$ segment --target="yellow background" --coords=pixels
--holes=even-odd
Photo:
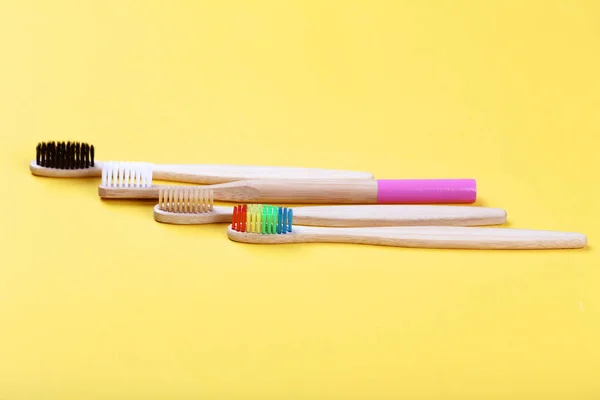
[[[2,197],[0,284],[0,399],[347,398],[600,398],[600,258],[594,248],[598,237],[598,161],[600,121],[600,2],[594,1],[76,1],[0,1],[0,110]],[[27,169],[38,140],[79,140],[95,144],[99,160],[128,160],[161,163],[221,163],[363,169],[379,178],[474,177],[479,181],[479,204],[507,209],[510,227],[576,231],[588,234],[589,248],[580,251],[514,252],[427,250],[344,245],[251,246],[228,241],[224,225],[181,227],[160,225],[152,219],[152,203],[100,201],[96,191],[97,181],[34,178]]]

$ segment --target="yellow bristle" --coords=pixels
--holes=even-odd
[[[255,232],[257,233],[261,233],[262,211],[262,205],[258,204],[256,208],[256,228]]]
[[[186,213],[187,211],[188,213],[188,209],[189,191],[184,189],[182,190],[183,192],[182,201],[183,203],[182,212]]]
[[[245,226],[246,228],[246,232],[251,232],[251,206],[249,205],[247,205],[246,212],[246,222]]]
[[[257,210],[256,212],[257,207],[258,206],[254,205],[252,207],[252,216],[253,214],[252,221],[253,226],[252,224],[253,229],[252,232],[256,233],[257,231]]]

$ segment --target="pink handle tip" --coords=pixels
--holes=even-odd
[[[418,204],[427,204],[444,203],[448,204],[457,203],[475,203],[477,195],[476,183],[475,179],[419,179],[417,180],[378,180],[378,197],[377,202],[381,204],[386,203],[405,204],[409,203]]]

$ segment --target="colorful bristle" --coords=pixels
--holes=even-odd
[[[87,143],[73,142],[52,142],[40,142],[36,147],[36,165],[48,168],[59,169],[83,169],[95,166],[94,159],[95,154],[93,145],[88,145]]]
[[[234,207],[232,221],[232,229],[239,232],[263,234],[284,234],[292,232],[292,227],[293,213],[291,208],[280,207],[271,205],[253,204],[249,205],[239,205]]]

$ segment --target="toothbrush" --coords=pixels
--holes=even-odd
[[[355,205],[351,206],[321,206],[299,207],[294,209],[295,222],[300,225],[327,226],[413,226],[436,225],[456,226],[499,225],[506,222],[506,211],[498,208],[459,206],[385,205]],[[257,207],[275,207],[277,206],[249,204],[232,207],[214,206],[214,197],[213,190],[196,187],[174,186],[159,189],[159,202],[154,208],[154,217],[157,222],[172,224],[189,225],[231,222],[235,212],[250,213]]]
[[[202,165],[184,164],[149,164],[156,179],[175,182],[203,184],[215,184],[247,179],[372,179],[373,175],[367,172],[310,168],[255,166],[229,165],[218,165],[206,164]],[[36,159],[30,162],[30,170],[32,174],[39,176],[62,178],[100,177],[102,173],[102,168],[106,162],[95,161],[95,150],[93,145],[79,142],[46,142],[37,144],[36,151]]]
[[[348,179],[260,179],[256,180],[246,180],[206,186],[204,188],[213,190],[215,200],[224,201],[263,203],[330,204],[399,204],[474,203],[476,199],[476,183],[474,179],[387,180]],[[152,185],[153,168],[148,164],[128,163],[104,164],[102,171],[102,182],[98,189],[99,196],[103,198],[158,199],[161,186]]]
[[[586,247],[587,237],[581,233],[519,229],[437,226],[383,227],[334,228],[307,226],[293,226],[293,210],[276,206],[275,209],[267,208],[251,208],[249,213],[236,213],[227,229],[227,234],[230,240],[238,242],[260,244],[319,243],[347,243],[414,248],[464,249],[574,249]]]

